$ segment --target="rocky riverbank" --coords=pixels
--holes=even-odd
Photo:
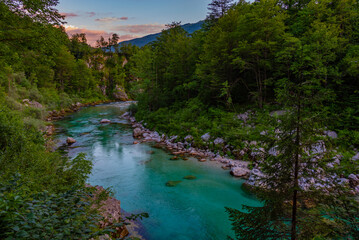
[[[178,136],[166,136],[165,134],[159,135],[156,131],[152,131],[144,127],[142,123],[137,122],[134,117],[132,117],[128,112],[121,116],[130,121],[133,128],[133,135],[136,140],[133,144],[137,144],[143,142],[155,142],[171,151],[175,155],[188,155],[197,158],[201,162],[212,161],[216,161],[222,164],[222,168],[225,170],[229,170],[232,175],[236,177],[240,177],[245,179],[249,179],[252,171],[249,167],[249,161],[237,160],[222,156],[211,151],[193,147],[190,145],[193,139],[190,135],[186,137],[184,142],[176,141]],[[218,138],[214,140],[214,144],[221,144],[224,142],[223,139]],[[203,141],[208,141],[210,136],[208,133],[202,136]]]
[[[167,136],[164,134],[160,135],[158,132],[147,129],[141,122],[137,122],[136,119],[127,112],[121,116],[131,122],[133,129],[133,135],[136,140],[134,144],[145,142],[155,142],[161,146],[168,149],[175,155],[185,155],[197,158],[200,162],[211,161],[216,161],[222,164],[222,168],[229,171],[233,176],[246,179],[245,185],[249,187],[255,186],[260,187],[266,187],[265,182],[266,176],[260,169],[258,164],[266,154],[274,155],[278,154],[277,150],[273,147],[267,154],[264,148],[260,147],[255,141],[246,143],[248,147],[238,150],[225,145],[225,141],[221,138],[217,138],[212,141],[214,145],[222,146],[225,150],[233,152],[231,154],[240,158],[246,155],[254,161],[245,161],[238,159],[232,159],[226,156],[222,156],[207,149],[196,148],[192,146],[193,137],[189,135],[184,138],[184,141],[178,141],[178,136]],[[326,173],[318,164],[317,170],[311,174],[313,177],[301,177],[299,180],[299,186],[306,191],[313,187],[325,191],[338,185],[349,187],[352,195],[359,195],[359,174],[350,173],[347,178],[333,174]],[[319,156],[325,153],[326,149],[324,143],[320,141],[312,146],[312,150]],[[327,163],[328,168],[333,168],[341,164],[342,155],[336,155],[331,162]],[[209,132],[201,136],[204,143],[209,143],[211,137]],[[324,132],[328,137],[335,138],[337,133],[331,131]],[[359,152],[352,157],[351,161],[358,161]],[[239,115],[240,118],[249,118],[247,113]],[[313,161],[319,161],[317,156]]]

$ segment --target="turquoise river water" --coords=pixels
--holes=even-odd
[[[78,141],[67,150],[70,157],[76,156],[79,152],[84,152],[93,162],[93,171],[88,180],[90,184],[111,187],[115,193],[115,197],[121,201],[121,208],[127,212],[134,213],[147,212],[150,217],[142,221],[142,233],[146,239],[155,240],[224,240],[229,235],[233,235],[228,215],[223,207],[228,207],[240,209],[242,204],[256,206],[260,204],[253,196],[241,190],[243,180],[232,177],[228,172],[220,168],[219,163],[208,161],[203,163],[191,158],[187,161],[179,160],[173,161],[169,152],[153,147],[151,143],[133,144],[132,129],[127,120],[120,118],[130,103],[127,102],[100,105],[86,108],[55,123],[58,130],[57,138],[63,143],[69,135]],[[166,187],[166,181],[183,181],[174,187]],[[111,120],[111,124],[99,124],[100,120],[105,118]],[[182,178],[188,175],[193,175],[198,177],[194,180],[187,180]]]

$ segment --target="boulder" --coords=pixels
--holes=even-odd
[[[249,118],[249,112],[247,112],[237,115],[237,118],[240,120],[244,121],[246,124],[246,122]]]
[[[249,177],[251,171],[249,169],[240,167],[232,167],[230,173],[234,176],[236,177],[247,178]]]
[[[35,101],[31,101],[28,99],[23,99],[22,101],[25,105],[26,106],[30,106],[36,108],[43,108],[43,107],[39,102]]]
[[[118,85],[117,84],[113,93],[113,97],[117,100],[124,101],[128,101],[129,99],[126,93],[124,88]]]
[[[278,155],[277,146],[274,146],[276,147],[271,147],[273,148],[269,149],[268,154],[273,156],[277,156]]]
[[[254,148],[250,154],[251,157],[254,158],[258,157],[260,158],[264,157],[265,153],[265,149],[263,148]]]
[[[345,185],[349,183],[349,180],[345,178],[339,178],[334,180],[336,181],[335,182],[340,185]]]
[[[25,104],[29,104],[28,105],[30,104],[30,100],[28,99],[24,99],[21,101]]]
[[[50,126],[46,126],[46,135],[50,136],[54,134],[55,130],[55,127],[52,125],[48,125]]]
[[[183,181],[168,181],[166,184],[167,187],[174,187]]]
[[[359,184],[359,180],[357,176],[353,174],[350,174],[348,177],[350,185],[353,187],[358,186]]]
[[[68,137],[66,141],[68,145],[70,145],[76,142],[76,140],[74,138],[70,137]]]
[[[248,144],[252,146],[257,146],[257,141],[252,141]]]
[[[188,135],[183,139],[187,142],[191,142],[193,140],[193,136],[189,135]]]
[[[334,131],[324,131],[324,134],[329,137],[335,139],[338,137],[337,133]]]
[[[177,136],[171,136],[169,140],[170,143],[172,143],[179,137]]]
[[[112,122],[108,119],[102,119],[100,122],[101,124],[110,123]]]
[[[313,154],[321,154],[325,152],[326,152],[326,147],[324,141],[321,140],[311,146],[311,150]]]
[[[216,138],[214,141],[215,146],[216,145],[219,145],[224,144],[224,139],[220,138]]]
[[[246,184],[253,186],[261,186],[265,187],[265,185],[263,181],[261,180],[266,176],[258,169],[254,168],[250,173],[249,179],[246,182]]]
[[[359,185],[355,187],[354,190],[354,194],[359,195]]]
[[[30,101],[30,105],[35,108],[43,108],[43,107],[40,103],[36,101],[32,101],[31,103]]]
[[[191,180],[195,180],[196,178],[196,176],[190,175],[183,177],[184,179]]]
[[[142,130],[139,128],[135,128],[133,131],[133,137],[136,138],[142,137]]]
[[[339,165],[340,165],[340,160],[344,157],[341,155],[337,155],[332,159],[334,160],[333,163]]]
[[[210,138],[211,137],[209,133],[207,133],[203,135],[202,134],[201,138],[204,142],[208,142]]]
[[[359,160],[359,152],[357,152],[356,155],[355,154],[352,158],[353,161],[355,161]]]

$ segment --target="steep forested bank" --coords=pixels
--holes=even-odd
[[[61,26],[63,18],[54,7],[59,1],[46,0],[22,1],[5,0],[0,2],[0,239],[88,239],[105,234],[112,234],[117,237],[121,223],[106,222],[103,227],[99,224],[102,219],[97,210],[101,202],[108,197],[108,193],[85,187],[85,182],[93,164],[84,155],[80,155],[72,160],[56,152],[51,152],[48,148],[42,132],[49,123],[45,122],[46,118],[57,110],[56,115],[62,115],[71,107],[77,107],[84,103],[112,100],[126,100],[128,97],[125,91],[126,83],[126,71],[123,66],[126,56],[117,49],[113,52],[105,51],[102,47],[109,48],[117,43],[119,36],[113,35],[109,42],[99,39],[100,48],[93,48],[88,45],[84,34],[74,35],[69,39]],[[94,198],[95,191],[98,196]]]
[[[140,102],[131,108],[131,113],[148,128],[165,134],[188,147],[198,147],[211,150],[216,153],[250,161],[250,165],[253,169],[250,178],[259,191],[258,196],[266,205],[262,208],[248,208],[246,213],[228,208],[238,239],[318,239],[355,238],[359,235],[358,204],[353,195],[359,193],[358,149],[359,145],[358,117],[359,111],[358,78],[359,6],[357,1],[284,1],[266,0],[250,2],[240,1],[232,5],[231,1],[223,0],[211,2],[209,17],[201,30],[189,35],[176,23],[171,24],[154,43],[142,48],[129,59],[130,73],[138,78],[136,88],[131,88]]]

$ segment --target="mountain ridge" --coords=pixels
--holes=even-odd
[[[146,45],[151,42],[156,41],[157,37],[161,35],[161,32],[157,33],[156,33],[144,36],[144,37],[137,38],[130,40],[124,41],[119,43],[119,47],[120,47],[126,44],[131,44],[140,47],[142,47]],[[203,20],[195,23],[189,23],[182,25],[180,26],[190,34],[202,28],[202,24],[205,22]]]

